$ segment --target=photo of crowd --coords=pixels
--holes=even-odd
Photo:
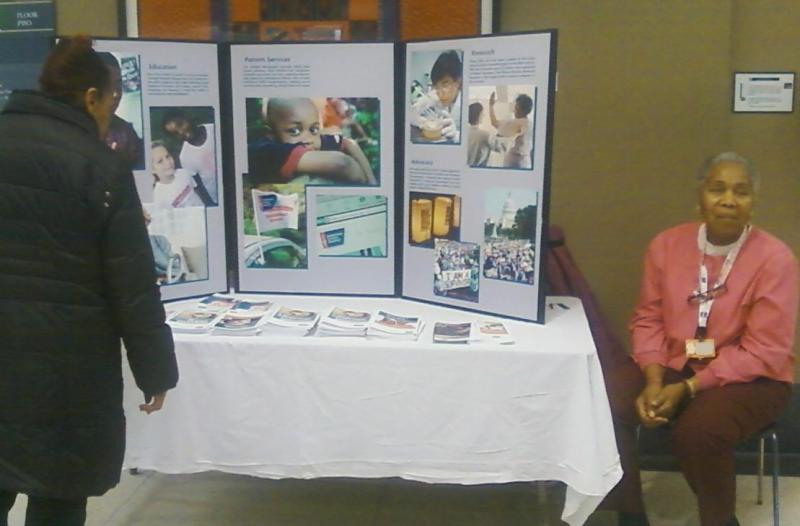
[[[143,203],[151,201],[158,206],[175,208],[197,206],[217,206],[219,200],[218,189],[220,185],[217,170],[217,155],[214,112],[213,107],[150,107],[151,141],[148,150],[150,161],[150,189],[139,187]]]
[[[535,249],[537,210],[537,195],[534,191],[494,187],[487,192],[486,203],[486,218],[484,222],[483,266],[482,273],[485,278],[494,279],[529,285],[535,285]]]
[[[480,248],[478,244],[472,243],[466,243],[437,239],[434,250],[434,280],[433,287],[435,295],[474,302],[478,302],[479,298],[480,269]]]
[[[459,50],[436,50],[410,52],[408,104],[409,103],[410,142],[414,143],[453,144],[461,144],[461,123],[463,67],[463,51]]]
[[[375,98],[338,98],[326,97],[304,98],[274,98],[247,98],[245,102],[247,123],[248,173],[254,184],[299,182],[319,185],[378,186],[380,179],[380,137],[379,100]]]
[[[467,165],[476,168],[502,168],[531,170],[533,156],[535,87],[531,85],[500,85],[496,86],[472,86],[469,91],[468,119],[469,125],[468,133]]]

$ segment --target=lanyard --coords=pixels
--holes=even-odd
[[[709,294],[708,281],[708,272],[705,262],[706,249],[708,243],[706,235],[706,224],[700,226],[699,236],[703,239],[704,244],[699,267],[698,286],[698,290],[694,293],[700,300],[698,304],[698,323],[695,337],[700,340],[705,339],[707,331],[707,325],[708,321],[714,301],[714,296]],[[747,225],[737,241],[728,253],[723,263],[722,268],[712,290],[713,291],[717,290],[724,285],[736,259],[751,229],[750,225]]]

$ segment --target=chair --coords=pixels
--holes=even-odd
[[[765,464],[765,443],[767,439],[771,439],[772,485],[773,497],[772,501],[773,507],[773,526],[780,526],[780,504],[779,485],[780,465],[779,442],[776,424],[772,423],[753,436],[750,440],[758,440],[758,448],[757,485],[756,504],[763,505],[763,479]],[[639,426],[637,433],[637,441],[640,446],[645,442],[662,445],[668,440],[669,428],[663,427],[648,429]],[[677,468],[676,462],[670,453],[670,463],[659,463],[657,470],[673,470]],[[654,453],[663,454],[663,450]]]
[[[169,256],[167,267],[166,283],[171,284],[180,281],[185,273],[183,258],[178,254],[174,253]],[[179,270],[175,276],[175,270],[176,266]]]

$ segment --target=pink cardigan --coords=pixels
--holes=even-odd
[[[727,384],[749,382],[761,376],[785,382],[792,382],[794,377],[793,343],[798,306],[800,273],[797,260],[785,244],[763,230],[753,228],[738,256],[726,282],[727,291],[715,300],[708,323],[708,337],[715,340],[717,355],[715,359],[701,363],[693,360],[690,365],[695,370],[700,390]],[[640,298],[630,324],[634,358],[641,368],[654,362],[678,371],[686,365],[685,340],[693,337],[697,326],[697,305],[689,303],[687,297],[696,289],[701,252],[697,242],[699,222],[676,226],[661,233],[651,242],[646,254]],[[724,256],[705,256],[711,287],[720,273]]]

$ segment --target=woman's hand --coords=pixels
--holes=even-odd
[[[637,414],[642,425],[649,428],[657,427],[668,422],[668,419],[660,415],[659,411],[661,402],[662,387],[660,383],[648,383],[640,395],[636,398],[636,406]]]
[[[146,403],[138,405],[140,410],[147,413],[148,415],[152,413],[160,410],[163,406],[166,396],[166,392],[161,392],[145,399]]]
[[[666,385],[657,396],[655,401],[657,405],[657,416],[668,420],[674,416],[688,392],[685,382],[679,382]]]

